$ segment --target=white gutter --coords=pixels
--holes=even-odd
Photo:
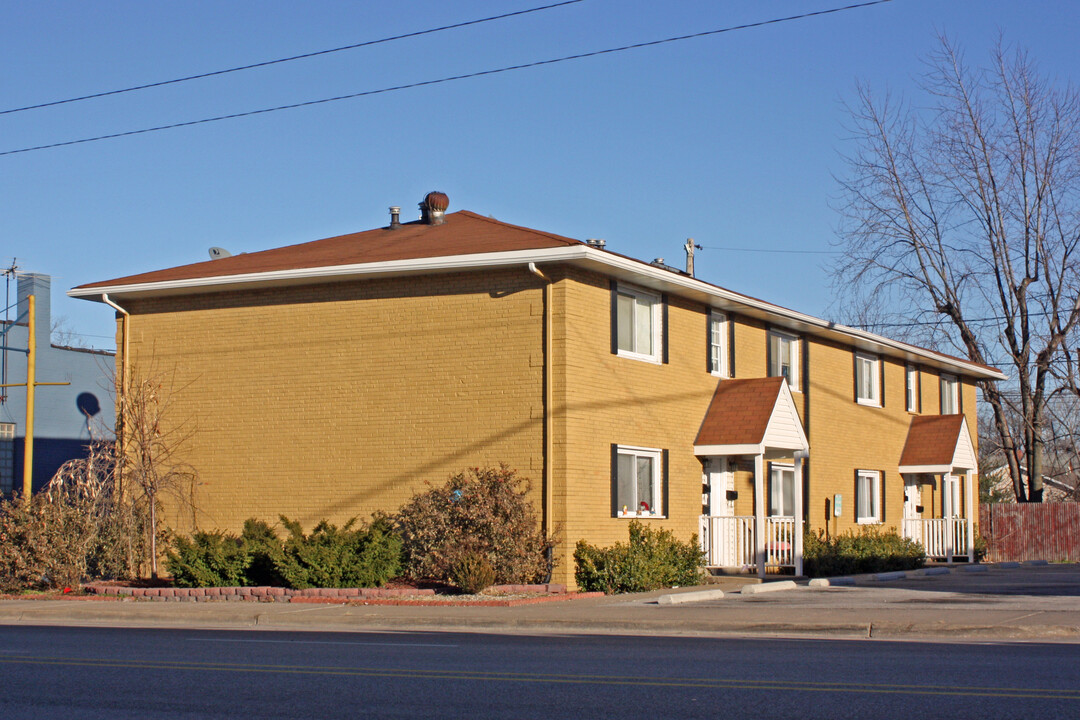
[[[917,358],[936,366],[959,370],[982,379],[1004,380],[1008,377],[1002,372],[868,332],[842,325],[730,291],[694,278],[649,265],[643,262],[581,244],[573,246],[328,266],[177,280],[77,288],[67,291],[70,297],[96,300],[110,293],[127,296],[184,294],[196,292],[346,280],[351,278],[448,272],[541,263],[570,263],[614,275],[629,282],[690,297],[717,309],[728,310],[777,324],[792,330],[835,338],[864,350],[879,352],[908,359]]]

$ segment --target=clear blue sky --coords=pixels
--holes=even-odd
[[[829,251],[836,224],[834,175],[843,171],[845,109],[857,79],[907,94],[939,30],[960,42],[973,62],[983,62],[998,33],[1030,49],[1043,68],[1064,80],[1077,80],[1076,30],[1080,7],[1072,2],[984,0],[895,0],[884,5],[509,73],[124,138],[0,157],[0,263],[54,276],[53,310],[95,347],[113,347],[112,311],[100,304],[68,299],[62,293],[75,285],[207,259],[210,245],[248,252],[386,225],[388,205],[401,205],[408,220],[427,190],[444,190],[453,210],[464,209],[576,238],[603,237],[616,252],[682,266],[687,236],[706,246],[696,262],[698,277],[790,307],[829,318],[828,254],[742,252],[717,248]],[[371,90],[704,31],[844,5],[849,2],[673,0],[664,3],[586,0],[577,4],[511,19],[208,79],[43,109],[0,115],[0,152]],[[542,0],[399,2],[79,2],[6,0],[0,8],[0,110],[300,54],[547,4]]]

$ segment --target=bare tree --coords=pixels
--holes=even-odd
[[[174,399],[184,389],[174,387],[172,374],[151,368],[142,370],[134,365],[128,369],[129,376],[118,389],[117,438],[122,492],[135,493],[146,499],[149,516],[149,547],[151,574],[156,578],[157,570],[160,501],[167,495],[181,510],[194,513],[194,493],[198,472],[184,459],[195,432],[193,419],[177,417]]]
[[[1048,400],[1075,388],[1067,358],[1080,320],[1080,277],[1076,254],[1080,237],[1080,100],[1074,87],[1057,85],[1040,73],[1025,51],[1006,49],[999,40],[987,68],[970,69],[955,45],[941,37],[940,49],[930,57],[922,85],[929,101],[925,106],[895,102],[860,85],[851,113],[856,150],[847,158],[840,243],[844,252],[834,270],[835,284],[847,307],[874,305],[892,310],[892,328],[906,327],[932,346],[961,354],[974,362],[1002,367],[1011,376],[1007,383],[982,382],[980,386],[1019,501],[1041,501]]]

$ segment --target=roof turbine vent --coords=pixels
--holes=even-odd
[[[419,205],[421,212],[421,220],[430,225],[439,225],[445,222],[444,216],[449,204],[448,196],[444,193],[439,191],[434,191],[427,194],[424,199]]]

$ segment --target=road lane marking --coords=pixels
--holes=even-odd
[[[272,665],[162,661],[137,662],[95,658],[31,657],[6,656],[0,653],[0,663],[18,665],[114,668],[173,671],[177,670],[319,676],[391,678],[427,680],[482,681],[610,686],[642,686],[664,688],[685,688],[727,690],[760,690],[800,692],[825,692],[875,694],[904,694],[909,695],[1073,700],[1080,701],[1080,690],[1041,688],[963,687],[844,683],[773,680],[753,680],[730,678],[689,678],[627,677],[596,675],[505,673],[471,671]]]
[[[251,643],[264,644],[291,644],[342,645],[401,647],[418,647],[451,648],[460,647],[456,644],[374,642],[370,641],[324,641],[302,640],[273,640],[234,638],[185,638],[185,640],[195,642]]]

